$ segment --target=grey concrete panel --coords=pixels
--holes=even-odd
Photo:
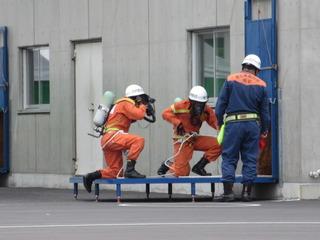
[[[15,10],[11,13],[15,15],[16,26],[15,24],[15,36],[17,40],[16,43],[19,46],[29,45],[33,45],[34,43],[34,8],[33,1],[16,0]]]
[[[51,40],[52,38],[56,38],[55,35],[58,35],[59,23],[59,18],[60,10],[59,1],[49,0],[37,0],[35,1],[34,2],[34,19],[35,43],[38,44],[47,44],[52,41]]]
[[[220,20],[219,19],[217,24],[222,25],[226,24],[230,26],[230,34],[233,35],[239,35],[239,34],[244,36],[244,24],[245,26],[244,17],[244,10],[243,12],[244,6],[244,1],[240,1],[234,0],[231,5],[230,1],[226,7],[224,1],[220,1],[218,2],[219,12],[222,16],[218,15]],[[226,18],[226,15],[223,14],[225,11],[229,13],[230,19]],[[239,46],[245,46],[240,44],[239,44]]]
[[[149,11],[150,11],[149,16],[150,42],[182,41],[185,40],[187,36],[187,29],[193,28],[192,20],[193,8],[193,1],[189,0],[150,0]]]
[[[319,44],[320,38],[320,29],[301,29],[301,42],[303,43],[301,46],[301,59],[302,57],[301,76],[302,81],[301,90],[301,118],[302,116],[301,126],[302,134],[301,138],[302,150],[302,177],[305,181],[309,180],[308,174],[310,170],[316,170],[320,168],[320,153],[319,149],[320,141],[319,137],[320,115],[320,107],[318,106],[320,89],[319,78],[319,72],[318,68],[320,61],[318,57],[320,53],[320,48]]]
[[[40,115],[36,115],[35,118],[35,122],[36,130],[35,128],[36,148],[36,154],[37,158],[36,171],[38,173],[57,173],[59,172],[58,165],[58,159],[51,159],[50,155],[51,155],[50,143],[50,139],[51,131],[49,123],[50,119],[50,115],[48,114],[42,114]]]
[[[104,48],[104,61],[103,63],[105,72],[104,77],[105,75],[104,82],[112,86],[111,90],[115,91],[118,98],[124,96],[126,86],[130,84],[139,84],[148,90],[149,86],[148,79],[148,45],[138,44],[136,45],[125,45],[113,48]]]
[[[122,1],[104,1],[104,17],[103,34],[104,46],[109,47],[113,46],[128,45],[132,45],[144,43],[147,43],[148,39],[148,0],[139,0],[135,1],[127,0]]]
[[[90,0],[92,1],[88,1],[88,8],[89,14],[88,18],[89,24],[89,32],[88,37],[90,38],[94,38],[101,37],[102,35],[103,24],[104,20],[103,21],[104,15],[104,11],[103,4],[107,1],[99,0]]]
[[[72,71],[72,67],[73,63],[71,59],[71,47],[69,51],[61,52],[59,58],[60,62],[59,67],[59,77],[57,80],[57,89],[59,93],[56,104],[57,110],[58,115],[56,117],[56,121],[54,122],[56,130],[59,134],[60,151],[59,166],[59,174],[69,174],[74,171],[73,166],[73,161],[75,150],[75,144],[74,139],[75,135],[74,104],[74,75]]]
[[[232,34],[243,34],[244,32],[244,1],[230,0],[217,0],[217,12],[216,16],[217,20],[217,26],[229,26],[231,27],[230,32]]]
[[[217,24],[217,0],[192,0],[192,4],[187,6],[192,8],[191,9],[191,13],[190,11],[187,12],[191,15],[187,17],[192,19],[192,22],[190,26],[187,26],[188,29],[195,29],[202,28],[215,27]]]
[[[280,149],[280,163],[282,170],[282,180],[286,182],[298,182],[301,175],[301,140],[301,87],[303,79],[300,76],[301,55],[300,46],[300,36],[299,31],[280,31],[278,37],[278,55],[279,65],[278,86],[281,92],[279,103],[279,109],[280,115],[279,126],[280,140],[281,144]]]
[[[13,46],[19,46],[32,45],[34,41],[34,30],[33,26],[34,16],[33,2],[31,1],[16,0],[8,1],[2,0],[0,3],[0,22],[1,26],[7,26],[9,30],[10,49]]]
[[[301,14],[300,16],[301,10],[301,2],[305,2],[304,1],[298,0],[283,0],[277,2],[278,6],[277,10],[278,12],[278,19],[277,17],[278,24],[277,26],[279,31],[286,30],[291,30],[300,28]]]
[[[36,125],[35,124],[35,115],[19,115],[14,126],[16,130],[12,136],[12,142],[11,170],[12,172],[29,173],[35,173],[37,168],[36,161],[37,157],[36,152],[36,146],[37,142],[35,132]]]
[[[230,35],[230,66],[231,72],[236,72],[241,71],[241,64],[243,60],[244,56],[244,35],[240,34],[241,35]]]
[[[66,41],[82,39],[88,39],[88,31],[89,27],[88,22],[88,0],[69,0],[67,1],[63,0],[59,0],[60,11],[59,14],[59,21],[60,35],[64,45]]]
[[[68,105],[60,100],[62,96],[60,96],[62,89],[63,82],[67,80],[62,78],[63,74],[62,68],[67,64],[65,62],[63,65],[63,61],[61,56],[64,52],[55,50],[55,46],[50,47],[50,112],[49,127],[48,131],[50,132],[49,139],[49,146],[50,156],[49,161],[54,162],[58,165],[59,170],[59,159],[61,159],[61,143],[60,138],[61,138],[59,129],[61,128],[62,123],[61,108]],[[63,123],[67,123],[67,121],[63,121]],[[49,171],[48,167],[45,171]],[[53,170],[51,173],[55,173]]]
[[[301,0],[300,7],[301,24],[301,28],[319,28],[320,24],[320,16],[318,11],[320,7],[320,1],[314,0],[305,0],[303,1]]]

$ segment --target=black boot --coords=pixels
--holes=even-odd
[[[243,184],[243,187],[241,197],[241,201],[247,202],[251,202],[252,200],[251,196],[252,184]]]
[[[136,171],[134,167],[135,167],[136,161],[132,160],[128,160],[127,163],[126,172],[125,170],[124,177],[127,178],[144,178],[147,176],[140,174],[140,173]]]
[[[169,169],[169,168],[166,164],[165,166],[165,162],[163,162],[157,171],[157,174],[160,175],[165,175]]]
[[[235,197],[232,189],[233,187],[233,183],[225,182],[223,184],[224,188],[224,192],[217,200],[217,201],[222,202],[231,202],[235,201]]]
[[[213,175],[211,173],[207,173],[205,169],[203,168],[210,162],[205,158],[203,157],[193,166],[192,171],[193,172],[201,176],[209,176]]]
[[[102,176],[100,172],[101,171],[96,171],[94,172],[86,174],[88,175],[83,176],[83,183],[86,190],[90,193],[91,191],[92,184],[94,180],[101,178]]]

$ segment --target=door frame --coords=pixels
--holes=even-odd
[[[72,64],[72,68],[71,73],[72,71],[73,87],[73,110],[74,108],[73,117],[73,121],[74,125],[73,130],[73,159],[72,157],[73,165],[73,174],[77,173],[76,172],[76,168],[77,154],[77,140],[76,121],[76,94],[76,63],[75,52],[76,46],[77,44],[94,43],[102,42],[102,39],[103,38],[100,37],[96,38],[85,39],[71,40],[70,42],[72,47],[71,56]],[[103,50],[103,46],[102,44],[102,48]]]
[[[262,59],[267,57],[265,56],[270,54],[268,61],[261,62],[263,63],[260,74],[267,72],[269,73],[269,79],[264,79],[271,82],[268,93],[269,97],[271,120],[271,151],[272,158],[271,165],[272,174],[271,176],[274,182],[279,182],[280,175],[279,170],[279,130],[278,126],[279,122],[278,115],[279,117],[278,108],[278,88],[277,84],[278,78],[277,51],[277,5],[277,0],[269,0],[271,5],[271,17],[262,19],[253,19],[252,14],[253,0],[244,0],[245,34],[245,55],[253,53],[260,55],[261,60]],[[250,44],[253,35],[259,35],[252,26],[255,25],[261,27],[264,33],[267,23],[270,28],[271,34],[270,45],[268,45],[267,40],[263,39],[268,47],[267,46],[268,53],[262,51],[262,47],[252,47]],[[263,36],[265,39],[266,37],[264,34]],[[268,62],[268,64],[264,63]]]

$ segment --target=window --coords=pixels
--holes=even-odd
[[[50,61],[49,47],[35,47],[31,48],[25,48],[22,50],[23,60],[22,67],[23,65],[23,83],[24,107],[25,109],[32,108],[45,108],[49,106],[50,100],[50,90],[49,67],[49,59]]]
[[[215,105],[216,100],[219,94],[221,88],[228,75],[230,74],[230,37],[228,29],[218,29],[214,30],[210,30],[195,32],[192,33],[192,77],[193,85],[202,85],[207,90],[209,97],[209,103]]]
[[[252,3],[252,19],[255,20],[272,18],[272,1],[270,0],[253,0]]]

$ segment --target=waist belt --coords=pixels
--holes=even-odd
[[[259,120],[259,115],[255,113],[244,113],[242,114],[233,114],[226,117],[225,122],[226,123],[232,121],[237,121],[254,120]]]

